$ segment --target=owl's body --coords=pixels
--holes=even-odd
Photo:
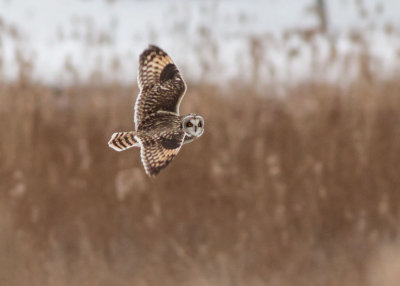
[[[114,133],[108,143],[111,148],[118,151],[122,151],[134,147],[141,147],[141,158],[146,172],[149,176],[153,176],[159,173],[161,169],[165,168],[178,153],[182,145],[191,142],[201,136],[204,130],[204,121],[202,117],[193,113],[183,116],[179,116],[179,106],[186,90],[186,86],[176,66],[168,55],[158,47],[154,46],[150,46],[140,55],[139,62],[139,66],[138,83],[140,90],[135,106],[134,118],[135,126],[135,131]]]

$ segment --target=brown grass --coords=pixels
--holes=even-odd
[[[14,84],[0,83],[0,129],[2,135],[0,145],[0,285],[298,285],[390,285],[398,270],[392,267],[393,249],[398,249],[400,185],[400,82],[397,77],[387,81],[366,82],[361,80],[345,88],[327,84],[307,83],[288,89],[286,96],[280,97],[266,87],[261,94],[242,84],[227,90],[208,85],[190,86],[181,113],[197,112],[206,118],[206,131],[201,139],[184,147],[175,161],[155,179],[145,177],[136,149],[120,153],[114,152],[105,144],[113,131],[132,129],[132,108],[137,88],[116,85],[51,88],[32,83],[26,79]]]

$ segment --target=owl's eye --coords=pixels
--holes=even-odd
[[[185,125],[188,127],[192,127],[194,125],[190,122],[189,122]]]
[[[202,127],[202,123],[200,122],[198,123],[198,127],[202,128],[200,127]]]

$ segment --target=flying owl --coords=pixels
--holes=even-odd
[[[156,46],[151,45],[139,56],[139,63],[138,84],[140,91],[135,103],[134,114],[135,131],[123,132],[114,133],[108,143],[109,147],[117,151],[123,151],[133,147],[140,147],[140,154],[143,165],[147,175],[152,176],[156,175],[172,161],[184,144],[189,143],[198,138],[204,133],[204,120],[202,116],[192,113],[180,116],[179,111],[179,107],[186,90],[186,85],[177,67],[167,53]]]

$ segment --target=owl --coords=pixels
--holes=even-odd
[[[179,115],[179,107],[186,90],[186,85],[177,67],[169,56],[163,50],[156,46],[150,45],[147,49],[143,51],[139,58],[138,86],[140,90],[136,100],[134,111],[134,117],[135,131],[121,132],[114,133],[108,143],[109,147],[117,151],[123,151],[133,147],[139,147],[141,158],[146,174],[150,176],[155,176],[172,161],[183,145],[189,143],[198,138],[204,133],[204,120],[202,116],[192,113],[185,115]]]

